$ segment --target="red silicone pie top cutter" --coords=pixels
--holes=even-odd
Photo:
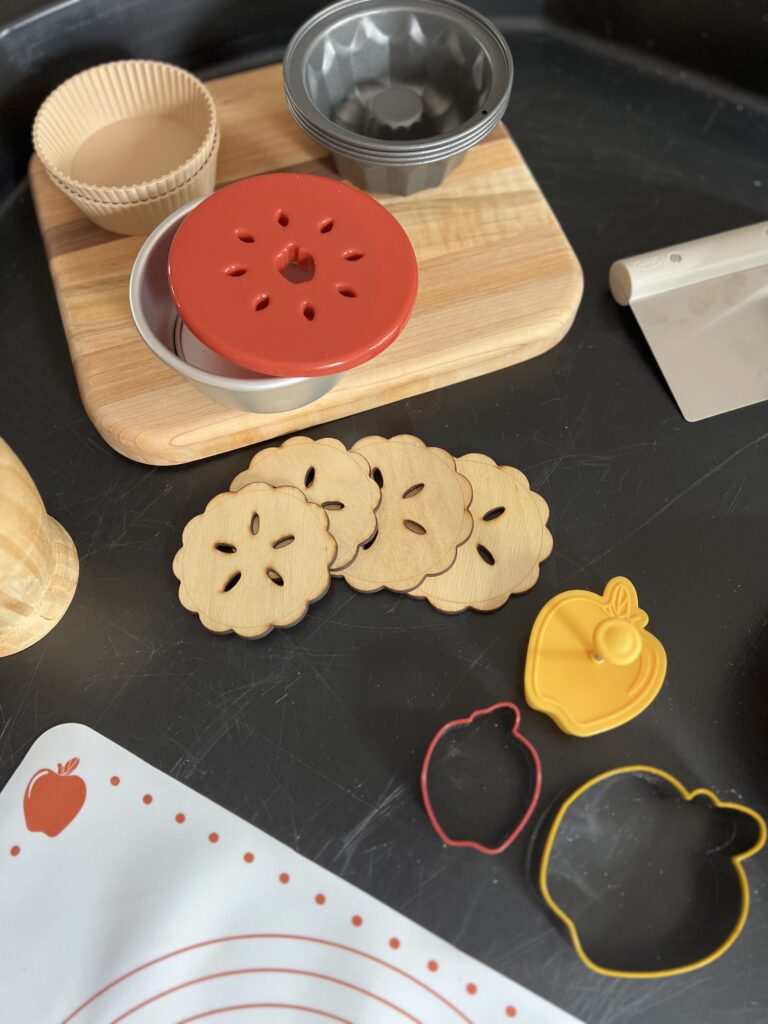
[[[231,362],[259,373],[277,377],[318,376],[353,368],[378,354],[396,338],[408,319],[416,296],[418,280],[416,259],[410,241],[395,217],[370,196],[339,181],[314,175],[270,174],[244,179],[218,191],[192,210],[179,227],[169,253],[169,283],[181,319],[201,342]]]

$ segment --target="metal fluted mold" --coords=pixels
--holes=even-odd
[[[508,104],[512,81],[512,59],[504,38],[487,19],[454,0],[343,0],[306,21],[290,42],[284,60],[284,83],[288,106],[300,127],[333,154],[339,173],[368,191],[407,194],[438,185],[468,149],[485,137],[499,122]]]

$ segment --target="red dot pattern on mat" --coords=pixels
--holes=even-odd
[[[21,849],[19,845],[13,845],[10,849],[10,856],[15,857],[19,855]]]
[[[401,940],[396,937],[391,937],[388,943],[391,950],[398,950],[401,946]],[[504,1011],[507,1018],[517,1018],[517,1009],[509,1004]],[[317,905],[322,907],[328,901],[324,893],[317,893],[314,898]],[[468,982],[465,987],[467,993],[472,996],[476,994],[478,990],[476,983]],[[363,924],[363,917],[357,914],[351,918],[352,926],[360,928]],[[431,959],[426,965],[429,971],[435,973],[440,969],[437,961]],[[290,875],[286,872],[282,872],[279,876],[279,882],[286,886],[290,881]],[[252,852],[248,851],[243,854],[243,861],[248,864],[253,863],[255,858]],[[182,812],[178,812],[174,817],[175,823],[182,824],[186,822],[186,815]],[[209,832],[208,841],[213,844],[218,843],[220,838],[218,832]],[[9,853],[13,857],[17,857],[21,853],[21,848],[18,844],[10,847]],[[153,804],[153,795],[147,792],[142,798],[143,804],[148,805]],[[114,787],[118,786],[122,780],[117,776],[112,776],[109,783]]]
[[[506,1016],[509,1018],[513,1018],[517,1016],[517,1009],[513,1006],[507,1006],[506,1011]]]

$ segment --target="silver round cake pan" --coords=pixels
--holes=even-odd
[[[328,392],[344,374],[336,374],[313,377],[279,378],[264,376],[242,368],[218,356],[195,337],[179,317],[168,283],[168,254],[173,237],[185,216],[203,199],[195,199],[169,216],[149,235],[138,254],[131,273],[129,288],[130,307],[138,332],[149,349],[164,363],[181,375],[213,401],[225,406],[256,413],[274,413],[287,411],[309,404]]]
[[[286,100],[294,118],[305,133],[331,152],[340,175],[368,191],[405,195],[440,184],[467,152],[500,122],[509,101],[514,67],[506,41],[489,20],[455,0],[342,0],[309,19],[293,37],[284,55],[283,72]]]

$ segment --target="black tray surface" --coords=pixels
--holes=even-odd
[[[756,1024],[767,1019],[768,853],[747,863],[754,903],[743,937],[720,961],[695,974],[654,982],[606,979],[583,968],[533,886],[535,828],[497,859],[440,846],[419,803],[418,776],[424,751],[439,725],[499,700],[521,701],[525,733],[538,745],[545,772],[539,819],[568,792],[593,775],[624,763],[648,763],[768,814],[768,404],[694,424],[684,422],[629,311],[617,307],[607,291],[608,266],[615,259],[768,218],[768,116],[760,99],[736,86],[545,20],[539,4],[528,4],[522,18],[502,18],[515,60],[515,83],[506,121],[583,264],[586,292],[575,325],[563,343],[530,363],[314,430],[351,443],[363,435],[411,432],[458,455],[477,450],[523,470],[550,505],[555,548],[536,587],[494,614],[448,617],[404,596],[355,594],[339,581],[298,627],[256,642],[210,635],[178,603],[171,564],[184,524],[246,467],[252,451],[240,451],[186,467],[159,469],[133,464],[111,451],[92,427],[80,403],[26,180],[12,178],[29,154],[14,144],[6,163],[6,197],[0,213],[4,241],[0,431],[29,469],[52,514],[70,531],[79,549],[81,577],[72,607],[52,634],[27,651],[0,661],[0,785],[6,781],[40,732],[64,721],[83,722],[591,1024]],[[572,739],[523,704],[522,674],[527,638],[537,610],[553,594],[573,586],[596,590],[619,573],[631,578],[669,657],[668,681],[650,709],[622,729],[588,740]],[[234,0],[227,7],[231,45],[214,32],[207,50],[197,0],[172,34],[162,20],[153,42],[125,45],[131,3],[78,31],[72,5],[62,5],[42,32],[42,15],[17,24],[19,57],[29,61],[29,91],[89,62],[123,54],[172,57],[207,75],[279,59],[281,45],[313,4],[255,5],[238,35]],[[23,90],[17,87],[6,108],[18,110]],[[40,52],[31,57],[29,32],[37,33]]]

